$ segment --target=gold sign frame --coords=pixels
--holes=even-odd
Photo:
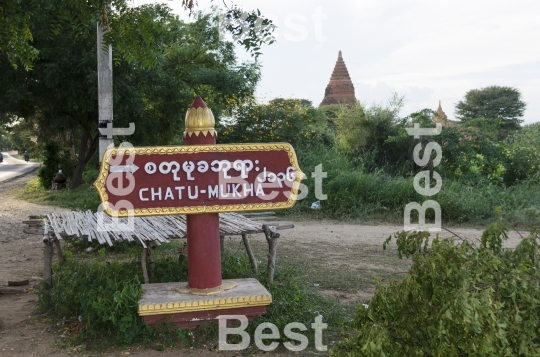
[[[231,144],[176,146],[123,148],[109,149],[103,155],[99,176],[93,185],[98,191],[104,212],[111,217],[132,217],[189,214],[235,212],[241,212],[274,209],[285,209],[293,207],[297,200],[300,183],[305,176],[299,166],[294,148],[289,143],[261,143],[257,144]],[[133,151],[135,155],[142,155],[159,154],[163,155],[204,153],[229,152],[248,152],[251,151],[286,151],[291,165],[296,169],[296,176],[291,189],[291,194],[287,201],[262,203],[201,206],[177,207],[136,208],[131,212],[127,210],[112,210],[108,202],[108,195],[105,187],[109,173],[109,161],[111,157],[119,154],[129,156]]]

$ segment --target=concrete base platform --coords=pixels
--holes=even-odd
[[[215,321],[219,315],[244,315],[251,319],[266,313],[266,306],[272,302],[272,298],[269,292],[255,279],[231,279],[223,282],[238,284],[234,288],[210,295],[198,295],[180,292],[187,283],[174,283],[142,284],[144,292],[139,304],[139,314],[145,322],[152,325],[160,321],[172,323],[180,327],[195,327],[207,321]]]

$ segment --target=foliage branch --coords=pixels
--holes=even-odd
[[[434,238],[427,246],[427,232],[403,232],[394,234],[399,254],[412,257],[412,266],[407,276],[401,282],[391,281],[388,286],[379,285],[368,307],[358,309],[346,338],[331,352],[332,356],[534,356],[540,355],[540,334],[537,327],[540,313],[540,263],[538,257],[540,250],[540,231],[535,230],[514,249],[503,249],[502,244],[507,235],[507,228],[500,220],[486,228],[479,246],[466,240]],[[393,238],[389,237],[385,243],[385,248]]]

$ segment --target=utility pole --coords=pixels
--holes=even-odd
[[[97,47],[98,81],[98,111],[99,119],[98,128],[112,128],[113,116],[113,86],[112,47],[110,44],[107,50],[103,50],[103,36],[105,30],[99,22],[97,24]],[[104,153],[111,144],[115,145],[111,134],[103,134],[100,129],[99,138],[99,159],[100,165]]]

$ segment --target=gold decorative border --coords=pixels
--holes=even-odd
[[[214,310],[226,309],[243,307],[266,306],[272,303],[272,295],[257,295],[255,296],[246,296],[210,299],[203,299],[194,301],[180,302],[172,302],[149,304],[139,304],[138,309],[139,316],[145,316],[163,314],[167,314],[188,312]]]
[[[213,295],[218,294],[225,291],[233,289],[239,285],[235,282],[231,281],[222,281],[222,283],[219,287],[203,289],[191,288],[189,287],[188,283],[183,283],[180,287],[173,289],[175,291],[179,293],[185,294],[200,295],[206,296],[207,295]]]
[[[190,137],[194,135],[197,136],[202,132],[204,136],[207,136],[209,132],[212,136],[216,135],[217,132],[212,128],[208,128],[206,129],[201,129],[197,130],[189,131],[188,130],[184,131],[183,135],[184,139],[186,137]]]
[[[98,191],[100,198],[103,203],[103,211],[110,216],[119,217],[129,217],[128,211],[124,210],[117,211],[110,208],[108,202],[108,195],[105,189],[107,178],[109,174],[109,166],[108,162],[113,155],[122,154],[128,156],[132,153],[136,155],[141,155],[162,154],[169,155],[181,153],[189,154],[211,152],[238,152],[261,151],[286,151],[291,164],[296,170],[296,177],[291,190],[291,196],[287,201],[274,203],[240,204],[217,205],[207,206],[173,207],[141,208],[137,208],[130,212],[134,216],[152,216],[186,214],[214,213],[233,212],[239,212],[274,209],[285,209],[293,207],[296,202],[300,183],[304,175],[299,166],[294,149],[289,143],[261,143],[257,144],[231,144],[209,145],[175,146],[153,147],[144,147],[109,149],[103,155],[100,173],[94,185]]]

